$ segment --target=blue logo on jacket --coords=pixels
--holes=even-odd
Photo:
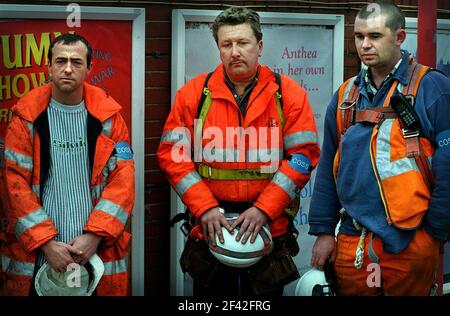
[[[310,173],[312,169],[310,161],[305,155],[299,154],[293,154],[289,160],[288,159],[288,164],[294,169],[299,172],[303,174],[308,174]]]
[[[439,148],[445,152],[448,153],[450,153],[450,130],[444,130],[437,135],[436,140],[437,143]]]
[[[132,150],[130,146],[127,142],[117,142],[115,146],[116,155],[117,157],[122,159],[129,160],[133,159],[133,154]]]

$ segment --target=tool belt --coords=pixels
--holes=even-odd
[[[258,295],[270,292],[299,278],[299,273],[291,255],[296,249],[291,249],[293,244],[291,235],[287,234],[273,239],[274,250],[251,267],[241,269],[248,274],[254,292]],[[231,269],[238,269],[226,266],[221,263],[211,254],[205,241],[198,239],[188,239],[180,259],[180,264],[183,272],[189,274],[195,282],[204,287],[208,287],[216,274]]]
[[[264,257],[257,263],[247,269],[250,282],[252,285],[253,290],[256,295],[263,295],[276,289],[286,285],[294,281],[300,277],[298,270],[292,257],[292,253],[296,250],[292,248],[292,235],[286,234],[276,238],[274,238],[274,249],[268,256]],[[298,246],[295,239],[294,241],[298,248]]]

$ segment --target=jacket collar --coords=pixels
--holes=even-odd
[[[414,59],[409,52],[405,50],[401,50],[402,54],[402,60],[398,68],[394,73],[391,78],[391,80],[394,79],[398,80],[404,86],[408,84],[408,70],[409,66],[414,60]],[[365,85],[364,77],[365,73],[364,69],[360,71],[360,72],[355,80],[355,84],[359,87],[360,91],[366,90]]]
[[[236,103],[232,94],[230,90],[225,83],[225,73],[223,64],[220,64],[215,70],[210,79],[208,83],[208,88],[212,91],[211,98],[223,98],[228,100],[233,103]],[[274,80],[274,76],[272,71],[267,66],[263,66],[259,65],[258,68],[258,79],[250,98],[249,103],[251,103],[255,96],[257,96],[264,87],[269,83]]]
[[[52,83],[48,83],[38,88],[32,90],[17,102],[17,103],[12,109],[13,112],[29,122],[34,122],[39,115],[46,109],[51,98]],[[115,114],[120,111],[121,107],[114,99],[105,93],[102,89],[89,84],[85,82],[83,89],[83,96],[88,112],[93,116],[102,122],[103,122]]]

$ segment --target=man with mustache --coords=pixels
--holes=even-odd
[[[292,240],[288,217],[285,209],[308,181],[319,156],[316,125],[306,92],[292,79],[281,74],[281,86],[277,83],[274,73],[267,67],[259,64],[263,46],[259,14],[247,8],[231,7],[218,15],[211,27],[220,55],[221,63],[208,78],[203,74],[193,79],[178,91],[170,115],[167,119],[158,153],[160,165],[197,224],[190,232],[189,240],[201,240],[190,258],[185,258],[190,251],[186,245],[182,260],[189,262],[188,271],[194,279],[194,295],[283,295],[284,284],[293,280],[286,275],[297,277],[297,270],[290,255],[285,256],[287,240]],[[236,228],[235,239],[243,244],[254,243],[263,226],[268,224],[274,242],[273,252],[254,265],[245,269],[229,267],[218,262],[209,252],[206,240],[213,246],[221,246],[224,241],[222,227],[232,232]],[[194,124],[200,113],[201,119],[200,131],[204,131],[201,147],[193,150],[203,154],[200,160],[185,159],[181,162],[174,162],[173,155],[184,141],[194,147]],[[215,137],[214,160],[207,156],[209,140],[206,136],[206,131],[219,130],[224,136],[229,129],[257,133],[258,141],[253,141],[238,132],[229,139]],[[201,117],[203,105],[200,101],[205,81],[211,105],[206,116]],[[240,213],[233,225],[225,219],[228,212]],[[282,107],[277,105],[277,90],[282,94]],[[284,259],[289,265],[289,272],[280,267]],[[203,264],[205,270],[195,273],[189,269],[201,269]],[[264,156],[267,152],[271,153],[269,160]],[[189,157],[191,153],[185,150],[184,154]],[[179,132],[180,127],[185,128],[185,132]],[[216,233],[220,242],[216,243]]]
[[[324,141],[309,213],[310,234],[318,236],[312,251],[311,265],[321,270],[327,260],[334,262],[338,295],[430,295],[435,287],[437,280],[439,249],[442,242],[446,240],[450,230],[450,148],[448,140],[450,136],[450,80],[441,73],[416,63],[410,53],[400,48],[406,37],[404,15],[398,6],[382,1],[364,6],[359,12],[354,23],[355,44],[360,58],[364,65],[359,75],[346,81],[335,94],[328,107],[325,122]],[[336,226],[341,219],[337,242],[334,237]]]

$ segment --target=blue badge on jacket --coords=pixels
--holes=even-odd
[[[437,143],[440,150],[442,150],[447,153],[450,153],[450,130],[444,130],[437,135],[436,140]]]
[[[116,142],[115,148],[117,157],[123,159],[130,160],[133,158],[133,154],[132,150],[130,146],[127,142],[118,142],[117,144]]]
[[[288,159],[288,164],[294,169],[299,172],[303,174],[308,174],[310,173],[312,169],[310,160],[305,155],[299,154],[293,154],[289,160]]]

